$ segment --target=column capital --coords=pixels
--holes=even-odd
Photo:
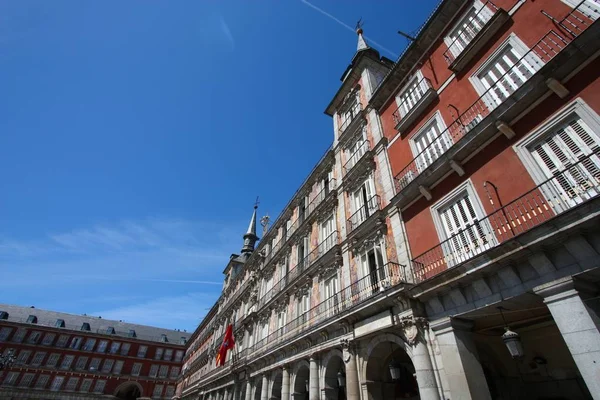
[[[599,290],[594,284],[568,276],[533,288],[534,293],[543,298],[545,303],[550,303],[561,300],[581,294],[588,295],[594,295]]]
[[[400,327],[403,328],[403,333],[406,339],[411,346],[416,345],[419,341],[419,336],[423,337],[424,340],[423,330],[427,330],[429,327],[429,322],[426,318],[422,317],[415,317],[414,315],[410,315],[401,318],[399,322]]]
[[[464,319],[458,318],[447,317],[430,323],[431,329],[437,334],[446,333],[455,330],[467,331],[471,331],[474,325],[472,321]]]

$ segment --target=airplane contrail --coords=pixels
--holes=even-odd
[[[355,29],[350,26],[331,14],[322,9],[306,0],[299,0],[304,4],[310,7],[325,16],[331,19],[345,28],[351,31],[351,32],[355,32]],[[378,47],[390,54],[395,58],[399,56],[392,51],[386,48],[372,39],[366,36],[364,36],[366,39]]]

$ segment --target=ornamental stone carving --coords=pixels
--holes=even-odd
[[[423,330],[428,329],[429,325],[428,321],[422,317],[407,316],[400,319],[400,326],[402,327],[404,335],[408,343],[413,346],[418,342]]]
[[[344,363],[348,363],[350,360],[352,356],[356,354],[355,352],[356,352],[354,341],[352,341],[348,339],[341,339],[340,343],[342,348],[342,358],[344,362]]]

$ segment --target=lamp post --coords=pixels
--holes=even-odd
[[[502,336],[502,339],[510,354],[513,359],[519,359],[524,356],[524,350],[522,342],[519,334],[513,331],[511,331],[506,322],[503,312],[504,307],[500,306],[498,308],[501,314],[504,324],[505,328],[505,332]]]
[[[16,358],[12,350],[9,350],[7,354],[5,355],[0,355],[0,370],[9,369],[16,360]]]

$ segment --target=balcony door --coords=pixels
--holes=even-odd
[[[530,150],[533,157],[546,179],[551,179],[551,184],[541,186],[545,196],[550,199],[554,199],[552,203],[556,212],[562,212],[599,194],[600,190],[600,139],[580,117],[574,115],[570,120],[558,126],[552,135],[544,139]]]
[[[365,134],[361,135],[355,140],[351,143],[347,150],[348,157],[348,161],[346,163],[346,169],[348,170],[358,163],[358,162],[367,151],[369,147],[364,135]]]
[[[331,316],[337,312],[338,298],[339,297],[335,295],[339,292],[339,286],[337,274],[325,281],[324,286],[324,290],[326,306],[326,313]]]
[[[360,256],[360,260],[362,269],[364,286],[358,289],[361,291],[366,288],[368,292],[374,294],[379,291],[384,289],[387,276],[385,269],[384,256],[383,248],[381,243],[375,244]]]
[[[372,214],[375,209],[372,204],[374,200],[373,198],[374,194],[373,185],[371,179],[367,179],[353,194],[354,212],[354,218],[352,218],[353,228],[354,228],[358,225],[364,221]]]
[[[321,239],[320,250],[320,255],[321,255],[328,251],[332,247],[334,243],[334,239],[333,234],[335,231],[335,222],[333,214],[328,219],[321,223],[320,228]]]
[[[421,172],[429,166],[452,146],[453,141],[441,122],[441,117],[438,113],[411,139],[412,148],[415,156],[418,171]]]
[[[483,28],[493,15],[493,11],[479,0],[473,1],[473,3],[459,21],[453,28],[445,39],[445,41],[454,57],[457,57],[467,46]]]

